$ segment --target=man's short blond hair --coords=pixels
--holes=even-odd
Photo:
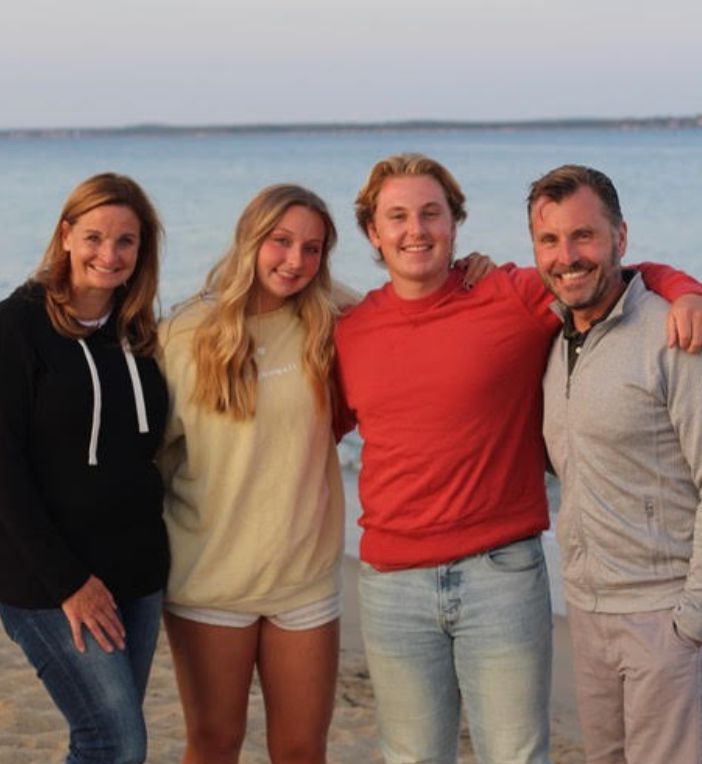
[[[386,179],[393,177],[412,176],[429,176],[435,179],[443,188],[454,222],[460,225],[466,218],[465,197],[458,183],[451,173],[437,161],[418,153],[405,153],[391,156],[376,163],[372,169],[365,184],[359,192],[355,201],[356,220],[364,235],[368,236],[368,226],[373,221],[381,188]]]

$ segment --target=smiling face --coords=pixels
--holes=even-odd
[[[586,186],[582,186],[558,203],[544,196],[535,199],[531,214],[531,228],[536,265],[544,283],[563,304],[572,310],[575,324],[580,331],[587,329],[593,321],[603,315],[619,296],[622,286],[620,261],[626,250],[627,236],[626,224],[622,222],[615,226],[607,216],[601,200],[593,190]]]
[[[64,220],[62,224],[62,242],[64,250],[69,254],[71,291],[75,301],[79,303],[91,300],[98,304],[101,300],[107,305],[115,289],[126,282],[133,273],[137,263],[140,243],[140,222],[135,213],[127,206],[103,205],[84,213],[72,225]]]
[[[377,204],[372,222],[368,226],[367,232],[371,242],[380,252],[389,272],[394,288],[398,295],[406,299],[416,299],[429,295],[441,287],[447,278],[454,244],[456,225],[451,213],[444,190],[439,182],[429,175],[407,176],[391,177],[385,180],[378,195]]]
[[[320,267],[327,232],[323,219],[316,211],[300,205],[293,205],[286,210],[273,229],[264,240],[257,255],[255,291],[252,306],[254,312],[262,313],[278,309],[286,300],[302,291],[315,277]]]

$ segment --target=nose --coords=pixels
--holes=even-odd
[[[100,249],[100,259],[106,263],[114,263],[118,258],[117,243],[109,239],[105,239],[101,244]]]
[[[559,244],[557,256],[558,262],[565,265],[571,265],[579,260],[577,249],[573,242],[567,239],[565,239]]]
[[[287,251],[286,258],[286,263],[288,267],[294,270],[298,270],[302,268],[304,255],[302,247],[303,246],[291,246]]]
[[[408,230],[410,234],[415,235],[420,235],[424,233],[425,227],[424,221],[421,215],[416,214],[408,217]]]

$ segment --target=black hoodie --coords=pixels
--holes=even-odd
[[[45,310],[43,288],[29,281],[0,304],[0,602],[20,607],[36,608],[57,607],[93,574],[102,579],[119,603],[152,593],[164,587],[168,568],[167,536],[162,519],[162,482],[153,460],[162,436],[167,409],[167,392],[154,359],[134,356],[118,340],[114,316],[82,341],[64,338],[55,331]]]

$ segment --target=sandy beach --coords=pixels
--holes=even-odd
[[[58,764],[63,761],[66,739],[65,723],[51,704],[43,688],[19,650],[0,628],[0,663],[2,674],[0,685],[0,764]],[[342,629],[342,647],[335,713],[329,740],[329,763],[334,764],[381,764],[374,714],[374,701],[360,637],[356,588],[358,561],[347,557],[344,561],[345,590]],[[184,741],[184,727],[168,647],[162,634],[155,660],[146,701],[146,711],[150,737],[149,764],[178,764]],[[552,748],[554,764],[581,764],[583,757],[575,712],[567,628],[563,619],[556,616],[555,639],[554,686],[552,710]],[[265,725],[262,697],[256,685],[251,692],[248,731],[241,764],[262,764],[268,761],[265,744]],[[461,735],[461,764],[472,764],[475,760],[471,751],[469,735],[466,728]]]

